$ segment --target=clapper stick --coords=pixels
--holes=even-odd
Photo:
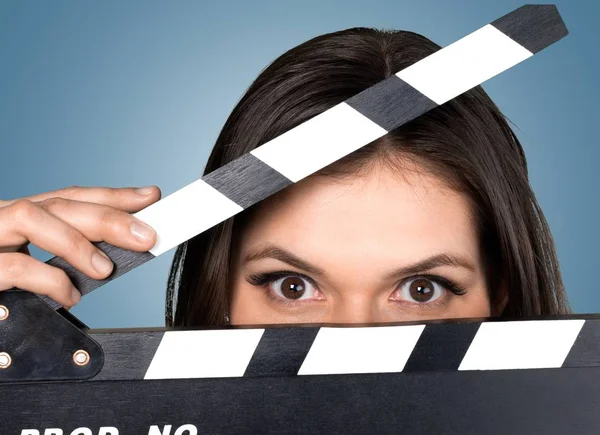
[[[0,430],[0,435],[179,435],[257,433],[363,433],[558,434],[600,434],[600,315],[577,315],[513,321],[498,319],[462,319],[381,325],[357,325],[230,326],[224,329],[178,330],[168,328],[85,331],[40,301],[40,297],[26,291],[0,291]],[[96,281],[82,275],[57,257],[47,262],[65,270],[84,295],[215,225],[529,57],[568,34],[554,5],[526,5],[289,131],[136,214],[158,231],[159,242],[148,254],[122,250],[105,243],[97,244],[115,261],[115,272],[108,280]]]
[[[551,5],[526,5],[498,19],[476,31],[290,130],[237,159],[204,176],[134,215],[154,228],[158,235],[158,241],[150,251],[141,253],[122,249],[104,242],[96,244],[114,261],[114,272],[105,280],[95,280],[80,272],[59,257],[52,258],[46,263],[64,270],[79,290],[84,295],[156,257],[290,185],[297,182],[380,137],[517,64],[564,37],[568,32],[555,6]],[[61,305],[45,296],[45,301],[55,309]]]

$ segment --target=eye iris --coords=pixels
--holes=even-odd
[[[433,285],[430,280],[424,279],[416,279],[411,283],[409,291],[411,296],[415,301],[420,302],[427,302],[433,297],[434,293],[434,289]]]
[[[281,291],[283,296],[290,299],[298,299],[304,294],[305,290],[305,286],[303,280],[297,277],[289,277],[284,279],[281,285]]]

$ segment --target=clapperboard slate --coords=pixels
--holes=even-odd
[[[0,291],[0,435],[163,435],[304,433],[377,434],[600,434],[600,316],[578,315],[518,320],[470,319],[377,325],[311,325],[185,329],[91,330],[57,303],[22,290]],[[103,281],[90,279],[56,257],[47,262],[64,270],[84,295],[277,192],[526,59],[567,35],[567,28],[553,5],[526,5],[506,15],[313,118],[135,214],[158,231],[159,241],[149,253],[130,252],[102,242],[97,244],[115,262],[115,273]]]

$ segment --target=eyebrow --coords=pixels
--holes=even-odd
[[[244,264],[249,262],[267,258],[272,258],[278,260],[315,275],[325,275],[324,271],[318,267],[310,264],[288,251],[275,245],[270,244],[246,255],[243,261]]]
[[[448,266],[456,268],[463,268],[473,272],[475,271],[475,266],[466,259],[457,254],[442,253],[427,258],[411,265],[395,270],[386,276],[387,279],[408,275],[415,275],[442,266]]]
[[[442,253],[427,258],[411,265],[403,267],[393,271],[386,276],[386,279],[396,278],[400,276],[413,275],[421,273],[442,266],[448,266],[458,268],[464,268],[471,271],[475,271],[473,264],[464,258],[456,254]],[[271,243],[261,248],[246,255],[243,261],[244,264],[250,262],[268,258],[276,259],[283,262],[312,274],[319,275],[325,275],[325,272],[320,268],[298,257],[292,253]]]

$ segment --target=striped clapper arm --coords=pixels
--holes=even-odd
[[[147,331],[124,333],[92,333],[92,337],[100,343],[105,355],[104,369],[91,380],[138,380],[284,376],[463,371],[566,368],[573,367],[600,367],[600,320],[573,317],[554,320],[488,321],[461,321],[446,323],[402,324],[375,326],[325,326],[242,328],[231,327],[226,329]],[[123,348],[135,350],[124,354]]]
[[[135,216],[153,227],[158,232],[158,242],[149,252],[141,253],[121,249],[103,242],[98,245],[115,263],[113,275],[104,280],[94,280],[83,274],[57,256],[47,262],[64,270],[83,295],[173,248],[290,185],[297,182],[382,136],[519,63],[565,36],[568,32],[554,5],[526,5],[506,15],[290,130],[237,159],[223,166],[139,212]],[[58,304],[48,298],[43,299],[54,308],[59,308]]]

